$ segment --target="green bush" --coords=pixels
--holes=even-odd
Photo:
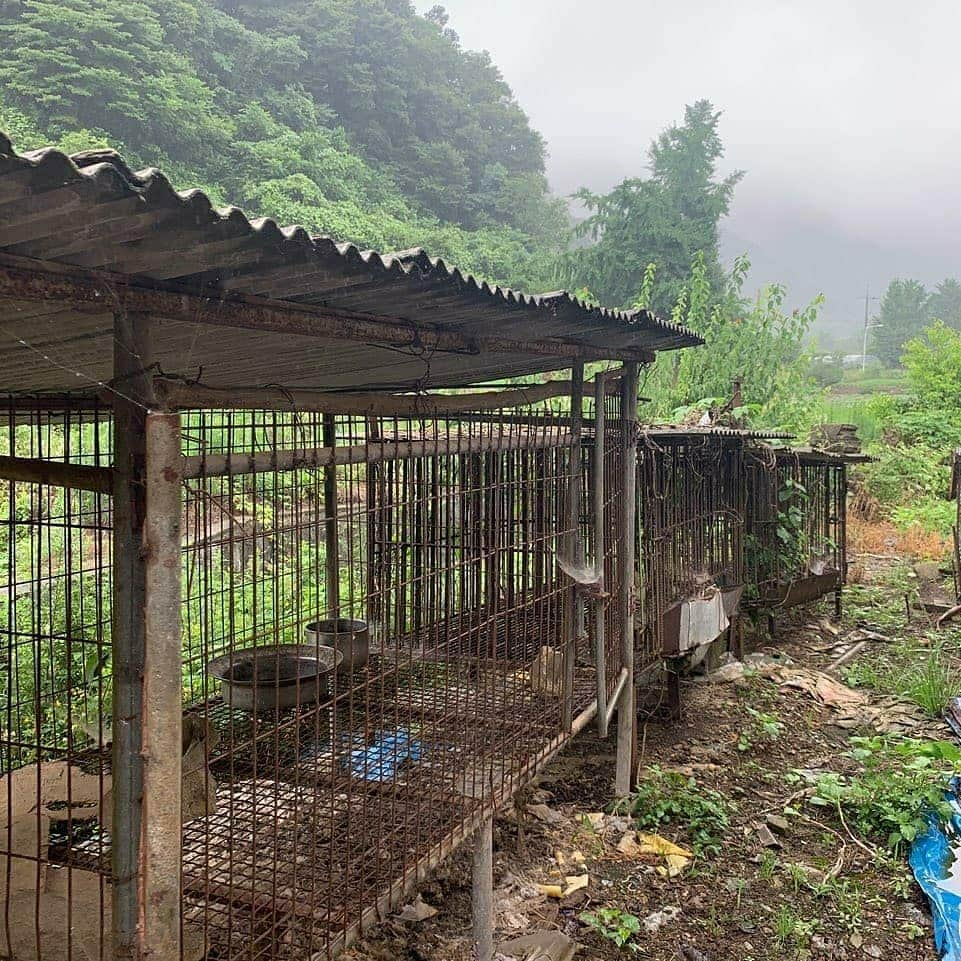
[[[946,495],[949,485],[949,470],[942,461],[944,453],[925,446],[900,444],[890,447],[884,447],[877,451],[878,461],[863,465],[863,474],[867,490],[886,508],[891,509],[899,506],[916,504],[920,501],[932,501]]]
[[[901,360],[906,370],[907,380],[920,405],[935,408],[956,409],[961,401],[961,331],[947,327],[942,321],[936,321],[918,336],[905,344]]]

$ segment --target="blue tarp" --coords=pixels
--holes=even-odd
[[[912,871],[930,903],[934,925],[935,945],[944,961],[961,961],[961,858],[958,853],[961,836],[961,804],[958,794],[961,784],[956,777],[951,783],[945,797],[952,809],[950,823],[942,825],[934,815],[929,816],[927,830],[916,838],[912,846],[909,861]]]
[[[399,767],[407,761],[416,762],[423,756],[423,745],[412,738],[410,733],[402,727],[392,733],[383,735],[368,746],[351,751],[347,765],[354,776],[373,781],[387,781],[393,779]]]

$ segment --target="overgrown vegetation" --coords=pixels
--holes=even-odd
[[[947,823],[952,809],[943,796],[947,780],[961,768],[961,749],[949,742],[875,736],[851,739],[852,749],[847,755],[862,765],[861,773],[854,775],[825,773],[818,776],[809,803],[834,810],[840,819],[857,829],[859,833],[897,854],[925,829],[929,816]]]
[[[695,778],[654,766],[645,772],[645,776],[633,792],[616,806],[617,812],[631,815],[638,830],[656,831],[666,824],[679,829],[696,854],[716,854],[730,819],[731,802],[721,794],[697,782]]]
[[[841,670],[847,683],[886,694],[907,698],[921,706],[929,716],[936,718],[941,716],[949,699],[961,692],[961,674],[950,651],[942,640],[931,638],[925,645],[914,641],[900,641],[869,659],[859,659]]]
[[[71,152],[94,147],[115,147],[134,165],[160,167],[179,188],[200,187],[218,201],[237,203],[253,214],[302,225],[313,232],[385,251],[420,245],[490,279],[536,291],[550,289],[555,258],[566,239],[567,214],[563,202],[550,197],[544,173],[545,147],[487,53],[465,52],[440,7],[421,18],[408,0],[203,0],[1,0],[0,5],[0,125],[23,150],[54,143]]]

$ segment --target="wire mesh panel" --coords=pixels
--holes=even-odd
[[[748,508],[746,535],[746,555],[749,604],[761,608],[788,607],[834,593],[838,596],[846,575],[846,463],[842,458],[819,452],[752,447],[747,458]]]
[[[557,562],[570,557],[584,524],[571,507],[581,453],[572,440],[570,418],[535,410],[514,418],[327,418],[319,414],[211,411],[183,415],[184,487],[182,515],[183,731],[183,958],[327,958],[387,910],[496,805],[515,792],[571,733],[564,719],[587,709],[595,693],[595,671],[575,646],[571,582]],[[18,958],[99,958],[110,954],[111,798],[110,497],[88,491],[4,481],[7,498],[3,548],[7,577],[4,631],[2,757],[7,827],[3,842],[5,940]],[[8,420],[6,451],[25,457],[59,457],[94,466],[111,463],[110,424],[96,413]]]
[[[642,432],[638,462],[638,489],[639,569],[643,587],[641,641],[648,659],[679,656],[698,651],[721,635],[735,615],[744,582],[743,533],[745,502],[742,438],[729,434],[654,430]]]
[[[597,460],[596,447],[598,440],[595,406],[593,398],[587,403],[585,440],[583,448],[584,508],[582,519],[582,535],[589,564],[600,575],[599,582],[603,588],[602,596],[586,597],[584,644],[578,663],[597,665],[598,637],[602,632],[604,687],[608,704],[614,696],[622,666],[622,626],[619,614],[621,591],[621,537],[624,502],[622,489],[624,454],[623,426],[620,417],[620,394],[608,392],[605,396],[601,463]]]
[[[3,498],[0,543],[4,587],[0,629],[0,805],[5,813],[0,838],[0,954],[7,957],[98,958],[110,953],[109,823],[112,804],[109,772],[87,749],[110,742],[111,703],[110,666],[110,555],[111,499],[106,493],[23,481],[0,481]],[[92,468],[108,466],[111,459],[111,423],[93,403],[54,417],[40,409],[4,407],[0,432],[0,456],[37,459]]]

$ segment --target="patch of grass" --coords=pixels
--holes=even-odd
[[[729,823],[729,815],[734,805],[725,796],[709,788],[699,785],[695,779],[675,772],[667,772],[656,766],[652,766],[634,792],[615,805],[615,813],[631,815],[637,828],[643,831],[656,831],[664,825],[674,825],[682,829],[695,854],[716,854]]]
[[[849,685],[866,688],[884,694],[900,696],[915,702],[931,717],[940,717],[949,699],[961,691],[961,672],[942,641],[932,639],[927,646],[915,642],[905,641],[899,642],[872,658],[861,659],[842,669],[842,676]]]
[[[920,660],[913,672],[908,675],[907,695],[917,703],[932,717],[940,717],[950,698],[958,694],[961,681],[961,673],[945,652],[943,642],[932,646]]]
[[[772,879],[779,865],[779,860],[776,854],[771,851],[765,851],[762,857],[758,872],[758,879],[768,881]]]
[[[802,947],[808,942],[812,934],[818,930],[819,922],[815,919],[806,920],[795,914],[789,906],[782,904],[779,908],[774,920],[774,933],[776,941],[782,947],[792,944]]]
[[[842,821],[854,828],[865,838],[884,845],[896,855],[926,827],[926,815],[933,814],[943,822],[948,822],[952,810],[943,797],[946,780],[961,768],[961,749],[949,742],[887,737],[867,738],[852,738],[853,750],[847,755],[862,763],[861,774],[851,776],[829,773],[820,775],[815,782],[815,794],[809,798],[811,804],[834,810]]]

